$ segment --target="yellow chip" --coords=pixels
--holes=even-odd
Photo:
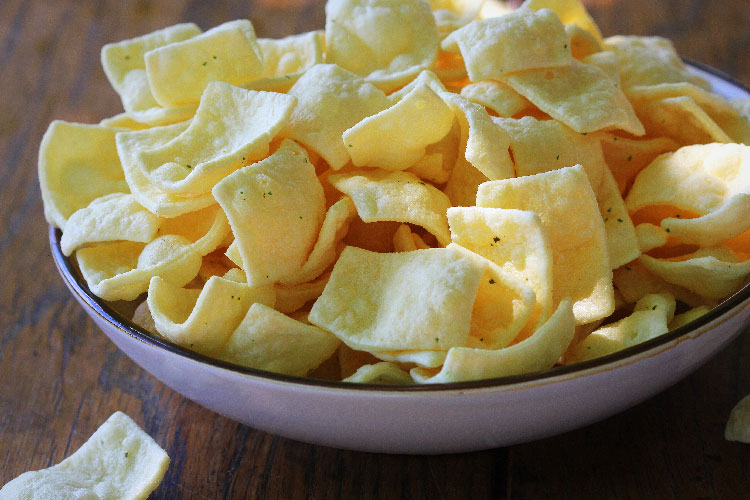
[[[668,242],[669,238],[669,234],[660,227],[656,225],[648,223],[642,223],[635,226],[635,229],[639,247],[641,252],[645,253],[656,248],[665,246]]]
[[[605,168],[601,187],[597,199],[601,216],[604,222],[607,241],[607,251],[611,268],[615,269],[636,259],[641,253],[634,225],[628,212],[615,180],[609,169]]]
[[[583,61],[593,55],[601,54],[604,49],[600,38],[598,39],[590,32],[585,30],[576,24],[565,24],[565,30],[570,40],[571,48],[571,53],[574,58]],[[617,79],[619,83],[619,73]]]
[[[27,472],[10,481],[0,489],[0,499],[56,499],[65,498],[110,500],[123,499],[146,499],[158,486],[162,480],[170,461],[166,452],[127,415],[118,411],[109,417],[78,450],[58,464],[46,469]]]
[[[732,143],[732,139],[721,128],[691,97],[681,96],[652,101],[637,108],[638,115],[649,135],[658,136],[662,135],[670,137],[682,144],[688,145],[695,144],[706,144],[715,142],[724,143]]]
[[[471,325],[467,346],[489,349],[497,349],[507,346],[518,337],[524,327],[528,325],[533,314],[534,327],[547,319],[540,316],[536,306],[535,292],[524,280],[511,271],[507,271],[499,265],[453,242],[448,248],[459,251],[466,258],[475,260],[477,265],[486,266],[486,270],[479,284],[472,310]]]
[[[225,23],[190,39],[156,48],[145,53],[146,70],[153,95],[157,102],[164,107],[177,106],[198,102],[204,90],[211,81],[220,81],[238,85],[259,78],[263,75],[263,59],[252,24],[246,20],[238,20]]]
[[[668,326],[670,331],[674,330],[683,326],[695,320],[709,312],[711,309],[707,306],[699,306],[691,309],[683,313],[674,316],[670,322]]]
[[[324,219],[316,242],[306,261],[295,275],[279,281],[284,284],[292,285],[308,282],[320,276],[336,259],[341,250],[343,236],[347,234],[350,223],[357,213],[353,201],[348,197],[344,197],[329,208]]]
[[[147,176],[161,191],[186,196],[193,196],[208,193],[216,183],[238,168],[261,159],[267,155],[270,142],[286,123],[296,103],[296,98],[276,93],[250,91],[221,82],[210,82],[206,88],[195,116],[186,130],[166,144],[142,152],[138,157]],[[205,139],[212,136],[210,142]]]
[[[455,165],[459,151],[460,143],[460,128],[458,124],[458,120],[454,119],[450,131],[439,141],[427,146],[425,155],[406,171],[434,184],[442,184],[448,181],[452,170]]]
[[[525,97],[541,110],[580,133],[587,133],[599,130],[620,129],[635,135],[644,135],[644,129],[628,100],[617,85],[599,67],[572,60],[570,65],[556,68],[534,69],[506,76],[503,80],[517,92]]]
[[[312,66],[323,62],[323,39],[324,33],[320,31],[312,31],[305,33],[288,36],[281,39],[271,39],[261,38],[257,41],[263,56],[264,70],[263,77],[290,79],[286,76],[301,74]]]
[[[745,443],[750,443],[750,394],[738,402],[732,410],[729,417],[725,430],[724,436],[727,441],[737,441]]]
[[[144,299],[136,308],[131,319],[132,322],[144,330],[153,334],[158,335],[154,321],[148,306],[148,302]]]
[[[604,326],[594,331],[581,341],[573,346],[565,355],[565,364],[571,364],[597,358],[646,341],[668,332],[668,324],[673,319],[676,304],[674,297],[668,293],[648,295],[639,300],[632,314],[616,323]]]
[[[702,248],[690,255],[683,257],[679,260],[657,259],[643,254],[638,261],[650,272],[668,282],[685,288],[700,296],[710,299],[722,299],[728,296],[740,288],[750,274],[750,261],[741,261],[733,251],[726,247],[714,247]]]
[[[576,324],[585,324],[607,316],[612,313],[614,306],[612,275],[606,248],[606,235],[604,225],[595,197],[583,168],[578,165],[533,175],[500,181],[493,181],[482,184],[477,194],[477,205],[482,207],[509,208],[537,212],[543,224],[549,233],[553,257],[553,303],[557,304],[566,297],[572,297]]]
[[[676,83],[687,82],[696,84],[704,88],[709,88],[707,83],[690,72],[675,50],[673,44],[667,39],[659,37],[627,36],[614,36],[606,39],[605,43],[608,49],[614,51],[618,59],[622,87],[627,90],[634,86],[647,85],[656,85],[664,83]]]
[[[453,125],[454,113],[436,93],[424,84],[415,88],[395,104],[377,114],[367,117],[343,133],[342,138],[354,165],[382,168],[388,170],[403,170],[413,165],[425,155],[427,146],[440,140],[447,135]]]
[[[137,202],[132,194],[114,193],[96,199],[87,206],[72,214],[60,242],[63,253],[68,256],[77,248],[89,243],[124,240],[147,243],[153,239],[160,227],[160,219],[145,209]]]
[[[578,164],[584,167],[593,191],[598,197],[604,173],[607,169],[599,139],[592,135],[583,135],[574,131],[562,123],[555,120],[539,120],[530,116],[526,116],[518,120],[498,118],[494,119],[495,123],[508,133],[511,139],[510,146],[517,176],[532,175]]]
[[[168,108],[156,107],[141,111],[132,111],[123,113],[100,121],[100,125],[120,130],[140,130],[156,126],[169,125],[186,121],[193,117],[197,109],[197,103],[178,107]]]
[[[417,248],[410,227],[406,224],[401,224],[395,232],[393,239],[394,252],[403,252],[417,250]]]
[[[325,201],[322,187],[304,149],[290,140],[285,140],[275,153],[262,161],[245,167],[226,177],[213,188],[213,194],[227,215],[239,248],[244,269],[251,285],[256,286],[288,279],[300,271],[314,245],[325,215]]]
[[[310,312],[309,319],[312,323],[330,331],[352,348],[373,351],[406,350],[444,350],[457,345],[464,345],[469,335],[472,305],[485,267],[461,255],[458,251],[447,249],[432,249],[409,252],[384,254],[371,252],[354,247],[347,247],[337,261],[325,290]]]
[[[694,244],[706,247],[713,246],[727,241],[740,235],[750,229],[750,193],[740,193],[733,196],[711,212],[701,217],[687,219],[671,217],[661,220],[661,227],[673,237],[685,243]]]
[[[716,304],[680,286],[667,282],[660,277],[646,270],[638,260],[615,270],[613,274],[613,281],[618,292],[622,295],[626,302],[634,304],[647,295],[667,293],[675,297],[679,301],[694,307],[705,305],[712,306]]]
[[[673,153],[662,155],[640,172],[626,199],[628,210],[633,213],[643,208],[656,205],[669,205],[701,215],[705,215],[720,207],[736,194],[750,193],[750,146],[734,144],[709,144],[686,146]]]
[[[334,175],[330,177],[331,183],[340,191],[350,196],[356,207],[360,218],[365,222],[391,221],[416,224],[430,231],[443,246],[450,242],[450,234],[445,213],[450,206],[449,198],[436,188],[422,181],[412,174],[400,171],[392,172],[375,170],[367,172]]]
[[[342,168],[350,159],[347,148],[341,138],[344,132],[366,117],[373,115],[389,107],[389,101],[383,92],[352,73],[334,65],[317,65],[306,71],[290,90],[288,94],[298,98],[298,103],[291,116],[289,123],[283,131],[281,135],[299,141],[322,156],[334,171]]]
[[[217,276],[212,276],[201,290],[181,288],[170,284],[157,276],[151,279],[148,290],[148,305],[158,332],[176,344],[207,355],[212,355],[224,346],[247,312],[252,303],[260,302],[272,307],[275,301],[275,291],[272,285],[254,287]]]
[[[321,295],[330,276],[329,272],[312,281],[296,285],[291,285],[275,284],[276,296],[276,302],[274,308],[280,312],[287,314],[296,312],[309,302],[316,299]]]
[[[611,51],[600,51],[580,58],[580,61],[585,64],[592,65],[600,68],[608,78],[610,78],[618,87],[621,85],[617,58]]]
[[[115,131],[106,127],[73,123],[56,120],[52,122],[45,133],[40,146],[38,162],[38,173],[46,220],[51,224],[64,229],[68,218],[76,211],[89,205],[93,200],[112,193],[129,193],[115,145]]]
[[[528,338],[512,346],[497,350],[460,347],[451,348],[442,369],[434,376],[430,371],[419,368],[412,369],[410,373],[416,382],[423,383],[446,383],[500,377],[527,373],[551,368],[565,352],[573,338],[575,331],[575,324],[570,299],[564,299],[558,306],[553,315]]]
[[[255,303],[250,308],[240,324],[232,334],[227,343],[216,355],[219,359],[249,367],[279,373],[298,376],[307,376],[334,353],[340,344],[339,340],[328,332],[314,326],[300,322],[260,303]]]
[[[532,107],[531,103],[525,98],[506,85],[496,80],[485,80],[467,85],[459,93],[470,101],[484,106],[492,110],[498,115],[502,117],[511,117],[519,113],[524,110]]]
[[[543,322],[550,316],[553,310],[553,254],[547,229],[543,226],[539,216],[532,212],[510,209],[475,207],[451,207],[447,211],[452,241],[488,259],[503,270],[519,279],[534,291],[537,310],[534,314],[534,321]]]
[[[459,151],[459,155],[455,165],[452,170],[451,175],[444,189],[445,194],[448,196],[452,206],[475,206],[478,187],[483,183],[489,181],[488,177],[476,168],[464,158],[463,151]]]
[[[146,208],[153,213],[163,217],[175,217],[213,205],[217,202],[210,193],[193,197],[187,197],[165,192],[152,182],[141,167],[140,152],[146,150],[162,146],[178,136],[190,125],[186,122],[172,125],[131,132],[120,132],[116,135],[117,151],[122,162],[122,167],[127,183],[136,199]]]
[[[441,43],[442,49],[454,53],[460,53],[465,62],[469,78],[473,82],[489,79],[496,79],[515,72],[536,68],[548,68],[568,65],[572,59],[568,37],[562,24],[556,14],[548,9],[537,11],[529,9],[520,9],[502,16],[473,22],[449,34]]]
[[[405,385],[412,384],[413,381],[409,373],[401,369],[397,364],[390,362],[380,362],[380,363],[365,365],[357,369],[357,371],[348,377],[343,379],[344,382],[360,383],[384,385]]]
[[[646,139],[633,139],[605,133],[597,134],[600,140],[605,159],[616,181],[621,193],[626,193],[638,173],[662,153],[676,151],[680,146],[677,142],[669,138],[661,137]]]
[[[508,153],[510,138],[507,133],[495,124],[490,116],[482,106],[471,102],[466,98],[443,90],[440,95],[454,111],[461,127],[461,149],[458,154],[490,180],[506,179],[514,176],[513,164]]]
[[[598,41],[602,42],[602,36],[598,27],[587,11],[584,5],[578,0],[526,0],[521,7],[537,10],[542,9],[552,9],[562,22],[567,25],[574,24],[591,35]]]
[[[336,64],[362,77],[387,93],[400,87],[412,79],[421,71],[431,66],[437,57],[439,35],[428,3],[415,0],[333,0],[326,3],[326,62]]]
[[[189,39],[202,33],[200,28],[192,23],[183,23],[158,30],[148,34],[124,41],[103,45],[101,52],[101,61],[104,72],[115,91],[120,95],[124,108],[127,112],[148,110],[159,106],[151,92],[146,71],[145,54],[149,51],[162,46]]]

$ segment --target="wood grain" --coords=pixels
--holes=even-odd
[[[322,1],[188,1],[3,0],[0,11],[0,271],[0,484],[25,471],[50,466],[76,450],[114,410],[126,411],[169,452],[173,462],[153,499],[308,499],[329,498],[444,499],[455,498],[554,499],[727,499],[746,498],[750,489],[750,447],[723,440],[723,429],[731,407],[750,390],[750,336],[744,335],[689,378],[639,406],[587,428],[532,443],[471,454],[428,457],[393,456],[350,452],[310,445],[259,432],[207,411],[161,384],[120,353],[90,321],[59,280],[49,253],[35,167],[38,144],[51,119],[92,123],[120,112],[120,103],[100,68],[99,51],[103,44],[139,35],[178,22],[193,21],[205,29],[234,18],[250,17],[260,36],[279,36],[322,27],[324,18]],[[655,34],[671,37],[682,55],[725,71],[750,87],[750,3],[745,0],[705,1],[601,0],[586,2],[605,35],[618,33]]]

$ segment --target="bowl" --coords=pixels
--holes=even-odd
[[[91,318],[119,349],[152,375],[186,397],[226,417],[267,432],[310,443],[359,451],[409,454],[435,454],[475,451],[535,440],[582,427],[620,412],[654,395],[686,377],[722,349],[745,329],[750,315],[750,285],[745,286],[702,317],[667,334],[601,358],[529,374],[461,383],[406,386],[359,385],[281,375],[218,361],[183,348],[136,326],[117,307],[93,295],[79,274],[73,261],[61,254],[59,229],[49,228],[49,239],[55,264],[68,288]],[[727,97],[750,97],[750,92],[717,71],[691,62],[691,69],[711,82],[716,92]]]

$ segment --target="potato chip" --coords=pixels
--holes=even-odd
[[[424,84],[417,87],[392,106],[377,114],[367,117],[343,133],[342,138],[354,165],[382,168],[388,170],[404,170],[413,165],[425,155],[427,146],[440,140],[450,131],[454,120],[454,113],[436,93]],[[383,143],[389,144],[387,148],[382,147]]]
[[[738,402],[732,410],[729,417],[725,430],[724,436],[727,441],[737,441],[746,443],[750,443],[750,394]]]
[[[704,315],[710,311],[709,306],[701,306],[695,307],[683,313],[675,315],[668,325],[670,331],[674,330],[683,326],[695,320]]]
[[[150,50],[173,43],[189,39],[202,33],[199,27],[192,23],[183,23],[164,28],[145,35],[115,43],[106,44],[101,49],[101,61],[104,72],[115,91],[120,95],[124,108],[127,112],[148,110],[159,106],[152,95],[146,71],[145,54]]]
[[[328,332],[315,326],[306,324],[291,318],[261,303],[253,303],[241,323],[233,333],[224,347],[216,354],[219,359],[247,367],[295,376],[307,376],[334,353],[340,344],[339,340]]]
[[[484,108],[459,95],[444,91],[439,94],[455,112],[461,127],[461,149],[458,154],[490,180],[506,179],[514,176],[513,164],[508,153],[510,139],[507,133],[496,125]]]
[[[589,56],[603,53],[604,49],[600,40],[590,32],[585,30],[576,24],[565,24],[565,31],[570,41],[572,57],[588,64],[594,64],[588,61]],[[619,72],[616,80],[619,82]],[[610,74],[606,70],[605,73]]]
[[[141,151],[161,146],[169,142],[185,130],[188,126],[188,122],[131,132],[120,132],[116,135],[117,151],[122,162],[122,169],[130,189],[140,204],[153,213],[163,217],[175,217],[213,205],[217,202],[210,193],[198,196],[187,197],[165,192],[152,182],[141,168],[141,162],[139,156]]]
[[[676,151],[681,146],[672,139],[664,137],[658,137],[646,139],[633,139],[606,133],[601,133],[596,135],[600,139],[606,163],[609,167],[616,181],[620,192],[624,194],[629,188],[638,173],[662,153]]]
[[[577,26],[591,35],[598,41],[602,42],[602,36],[598,27],[587,11],[583,3],[578,0],[525,0],[521,7],[537,10],[544,9],[550,9],[559,17],[560,21],[566,25],[573,25]]]
[[[475,207],[451,207],[447,212],[452,241],[490,260],[503,270],[519,279],[534,291],[537,311],[534,313],[535,321],[545,322],[553,310],[553,255],[548,232],[536,213],[510,209]]]
[[[134,499],[146,499],[158,486],[162,480],[170,461],[166,452],[127,415],[118,411],[109,417],[78,450],[58,464],[46,469],[27,472],[10,481],[0,489],[0,499],[56,499],[65,498],[109,500]]]
[[[64,255],[68,256],[76,249],[86,244],[99,242],[123,240],[147,243],[155,237],[160,225],[160,219],[140,205],[132,194],[118,193],[113,193],[96,199],[87,206],[72,214],[68,221],[73,221],[63,234],[60,243]]]
[[[649,37],[639,36],[618,36],[606,38],[605,43],[608,49],[614,51],[618,59],[622,88],[626,90],[635,86],[687,82],[709,89],[708,84],[699,77],[691,73],[676,52],[672,43],[667,39],[653,36]]]
[[[112,243],[78,250],[76,255],[82,275],[93,293],[105,300],[133,300],[148,290],[148,283],[153,276],[159,276],[176,286],[184,286],[196,276],[201,266],[201,255],[195,251],[190,241],[178,235],[167,235],[155,239],[145,246],[141,243],[127,242]]]
[[[315,65],[323,62],[323,31],[313,31],[289,36],[279,39],[272,39],[262,38],[256,39],[263,57],[264,70],[263,76],[267,78],[282,78],[288,80],[287,76],[302,74],[308,69]]]
[[[465,343],[470,331],[471,311],[479,282],[486,269],[454,249],[431,249],[399,253],[381,254],[348,246],[339,258],[323,293],[313,306],[309,318],[312,323],[332,332],[352,348],[371,351],[444,349]]]
[[[506,85],[496,80],[485,80],[467,85],[461,90],[460,94],[472,102],[486,107],[490,109],[499,116],[504,117],[511,117],[532,106],[530,102],[522,96]]]
[[[224,346],[247,312],[251,304],[258,302],[273,307],[275,300],[275,293],[273,285],[254,287],[217,276],[211,277],[206,283],[202,290],[187,289],[171,285],[157,276],[150,280],[147,300],[157,331],[162,335],[177,344],[207,355],[212,355]]]
[[[394,252],[403,252],[417,250],[417,249],[410,227],[406,224],[401,224],[395,232],[393,239]]]
[[[416,365],[421,367],[430,368],[440,367],[446,359],[447,350],[398,350],[394,351],[372,351],[372,353],[377,359],[401,364],[402,365]]]
[[[457,120],[454,119],[450,131],[439,141],[427,146],[425,155],[406,171],[434,184],[442,184],[447,182],[456,163],[460,145],[460,137],[461,131]]]
[[[336,354],[340,370],[340,379],[346,378],[352,375],[360,368],[366,365],[373,365],[382,361],[368,352],[355,350],[342,343],[339,347]]]
[[[660,205],[670,205],[682,210],[689,210],[698,215],[705,215],[721,206],[733,196],[740,193],[750,193],[750,146],[734,144],[709,144],[683,147],[676,152],[662,155],[640,172],[626,199],[628,210],[632,213],[649,206]]]
[[[164,107],[177,106],[198,102],[210,81],[219,81],[237,85],[259,78],[264,74],[263,59],[252,24],[247,20],[237,20],[225,23],[192,38],[153,49],[145,53],[145,66],[152,93],[156,101]]]
[[[595,136],[585,136],[574,131],[562,123],[555,120],[539,120],[530,116],[526,116],[519,119],[505,118],[497,118],[493,121],[510,135],[510,147],[517,176],[525,176],[549,171],[578,164],[584,167],[594,193],[598,196],[604,173],[607,168],[599,141]]]
[[[691,243],[706,247],[713,246],[727,241],[740,235],[750,229],[750,193],[740,193],[733,196],[711,212],[701,217],[693,218],[679,218],[671,217],[661,220],[661,227],[673,237],[685,243]]]
[[[683,257],[679,260],[657,259],[647,255],[642,255],[638,261],[650,272],[668,282],[685,288],[700,296],[710,299],[722,299],[741,287],[750,274],[750,261],[741,261],[733,251],[726,247],[714,247],[702,248],[690,255]]]
[[[325,28],[326,48],[326,62],[335,64],[364,78],[385,92],[397,89],[412,79],[421,71],[431,66],[436,59],[438,48],[438,32],[428,3],[414,0],[332,0],[326,3],[326,24]]]
[[[649,135],[662,135],[670,137],[683,145],[698,144],[707,144],[715,142],[731,144],[732,140],[691,97],[684,96],[663,99],[649,102],[637,108],[638,115]]]
[[[321,295],[330,276],[329,272],[312,281],[295,285],[291,285],[275,284],[276,296],[276,300],[274,308],[280,312],[287,314],[296,312],[309,302],[316,299]]]
[[[466,207],[475,206],[478,187],[483,183],[489,181],[488,177],[476,168],[464,158],[463,151],[460,151],[455,165],[452,170],[451,175],[444,189],[445,194],[448,196],[451,206],[462,206]]]
[[[309,69],[289,91],[289,95],[297,97],[298,103],[281,135],[299,141],[322,156],[334,171],[341,169],[350,159],[347,148],[341,138],[341,134],[364,118],[375,114],[389,107],[389,101],[383,92],[352,73],[334,65],[316,65]]]
[[[597,200],[602,218],[604,222],[607,242],[607,251],[611,268],[614,269],[630,262],[639,256],[641,252],[633,223],[618,188],[616,181],[609,170],[606,167],[603,171],[603,180]]]
[[[668,324],[674,316],[675,300],[673,296],[665,293],[648,295],[639,300],[633,313],[620,321],[597,329],[580,342],[570,348],[565,355],[565,364],[571,364],[600,357],[646,341],[669,331]]]
[[[68,218],[76,211],[87,206],[94,200],[108,194],[129,192],[115,146],[115,131],[106,127],[73,123],[57,120],[52,122],[45,133],[40,145],[38,164],[38,173],[46,220],[54,226],[64,229]]]
[[[373,384],[382,385],[405,385],[412,384],[413,381],[409,373],[401,369],[397,364],[389,362],[383,362],[374,364],[361,366],[355,373],[341,381],[347,382]]]
[[[216,183],[238,168],[260,160],[267,155],[270,142],[286,123],[296,103],[296,98],[276,93],[248,91],[222,82],[210,82],[206,88],[195,116],[188,127],[176,137],[165,144],[145,151],[138,155],[142,168],[151,181],[161,190],[173,194],[188,196],[200,195],[209,192]],[[206,141],[205,137],[221,132],[213,141]]]
[[[329,208],[324,219],[316,242],[307,259],[298,272],[292,277],[281,280],[280,283],[292,285],[308,282],[320,276],[335,260],[342,249],[341,241],[348,231],[349,225],[357,212],[352,200],[348,197],[344,197]]]
[[[614,310],[614,298],[612,286],[612,274],[606,248],[606,234],[597,203],[583,168],[579,165],[519,178],[488,182],[481,185],[477,194],[477,205],[482,207],[519,209],[537,212],[544,226],[549,233],[553,257],[553,302],[556,306],[563,298],[572,297],[576,324],[585,324],[607,316]]]
[[[515,72],[536,68],[547,68],[565,66],[571,62],[571,51],[568,38],[563,26],[556,14],[548,9],[537,11],[529,9],[520,9],[502,16],[473,22],[449,34],[441,43],[441,49],[454,53],[460,53],[465,62],[470,81],[475,82],[488,79],[496,79]]]
[[[648,271],[637,260],[613,271],[613,281],[616,289],[628,303],[634,304],[647,295],[652,294],[668,293],[680,301],[692,307],[698,307],[704,305],[712,306],[716,304],[680,286],[667,282],[660,277]]]
[[[121,130],[140,130],[154,126],[169,125],[186,121],[193,117],[197,109],[198,103],[178,107],[166,108],[157,107],[146,110],[126,112],[100,121],[100,125]]]
[[[670,235],[659,226],[648,223],[642,223],[635,226],[636,235],[641,252],[645,253],[656,248],[665,246],[668,242]]]
[[[607,77],[611,79],[619,88],[621,84],[618,68],[618,62],[616,56],[610,51],[602,51],[593,53],[579,59],[582,63],[595,66],[601,69]]]
[[[145,300],[137,306],[131,319],[133,323],[144,330],[153,334],[158,335],[154,321],[149,308],[147,300]]]
[[[636,135],[644,135],[644,129],[628,100],[617,85],[599,67],[582,63],[573,59],[570,65],[556,68],[534,69],[505,76],[503,81],[530,101],[541,110],[580,133],[587,133],[601,130],[618,129]]]
[[[497,350],[462,347],[451,348],[442,369],[432,377],[428,370],[413,368],[410,373],[415,381],[422,383],[443,383],[474,380],[522,374],[551,368],[565,352],[573,338],[575,330],[573,313],[570,299],[564,299],[558,306],[553,315],[527,339],[517,344]]]
[[[249,284],[255,286],[287,279],[300,271],[314,245],[325,215],[325,202],[322,188],[304,149],[290,140],[285,140],[276,152],[262,161],[242,168],[223,179],[213,189],[213,194],[227,215],[240,250],[244,270],[247,274]]]
[[[445,214],[451,202],[445,194],[411,174],[399,171],[393,172],[376,170],[366,172],[346,174],[338,174],[330,177],[330,181],[337,189],[351,197],[356,207],[360,218],[365,222],[390,221],[415,224],[425,228],[436,236],[441,245],[446,245],[451,239]]]
[[[486,266],[486,270],[479,284],[472,309],[470,334],[466,345],[473,347],[479,347],[487,349],[498,349],[509,345],[520,333],[534,315],[534,327],[547,319],[542,317],[536,307],[536,299],[534,291],[523,279],[490,260],[459,245],[452,243],[449,248],[459,251],[463,257],[476,261],[477,265]]]

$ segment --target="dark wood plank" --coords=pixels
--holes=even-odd
[[[649,401],[598,424],[541,441],[484,452],[434,457],[391,456],[344,451],[295,442],[260,432],[221,417],[174,393],[126,358],[98,331],[66,290],[51,261],[35,171],[38,143],[51,119],[93,122],[120,112],[120,103],[99,66],[100,45],[149,32],[177,22],[193,21],[205,29],[241,16],[252,19],[259,36],[278,36],[323,27],[323,1],[315,0],[201,2],[197,0],[72,1],[6,0],[0,4],[0,192],[0,484],[25,471],[54,465],[80,446],[107,416],[118,409],[127,412],[168,451],[173,460],[164,480],[152,499],[256,498],[261,499],[333,498],[394,499],[506,498],[519,499],[558,498],[654,499],[669,498],[741,499],[750,489],[750,457],[747,446],[723,440],[723,427],[733,404],[750,391],[750,338],[746,334],[689,378]],[[705,1],[594,0],[586,2],[606,35],[618,33],[653,34],[671,37],[682,55],[717,67],[750,86],[750,4],[744,0]]]

